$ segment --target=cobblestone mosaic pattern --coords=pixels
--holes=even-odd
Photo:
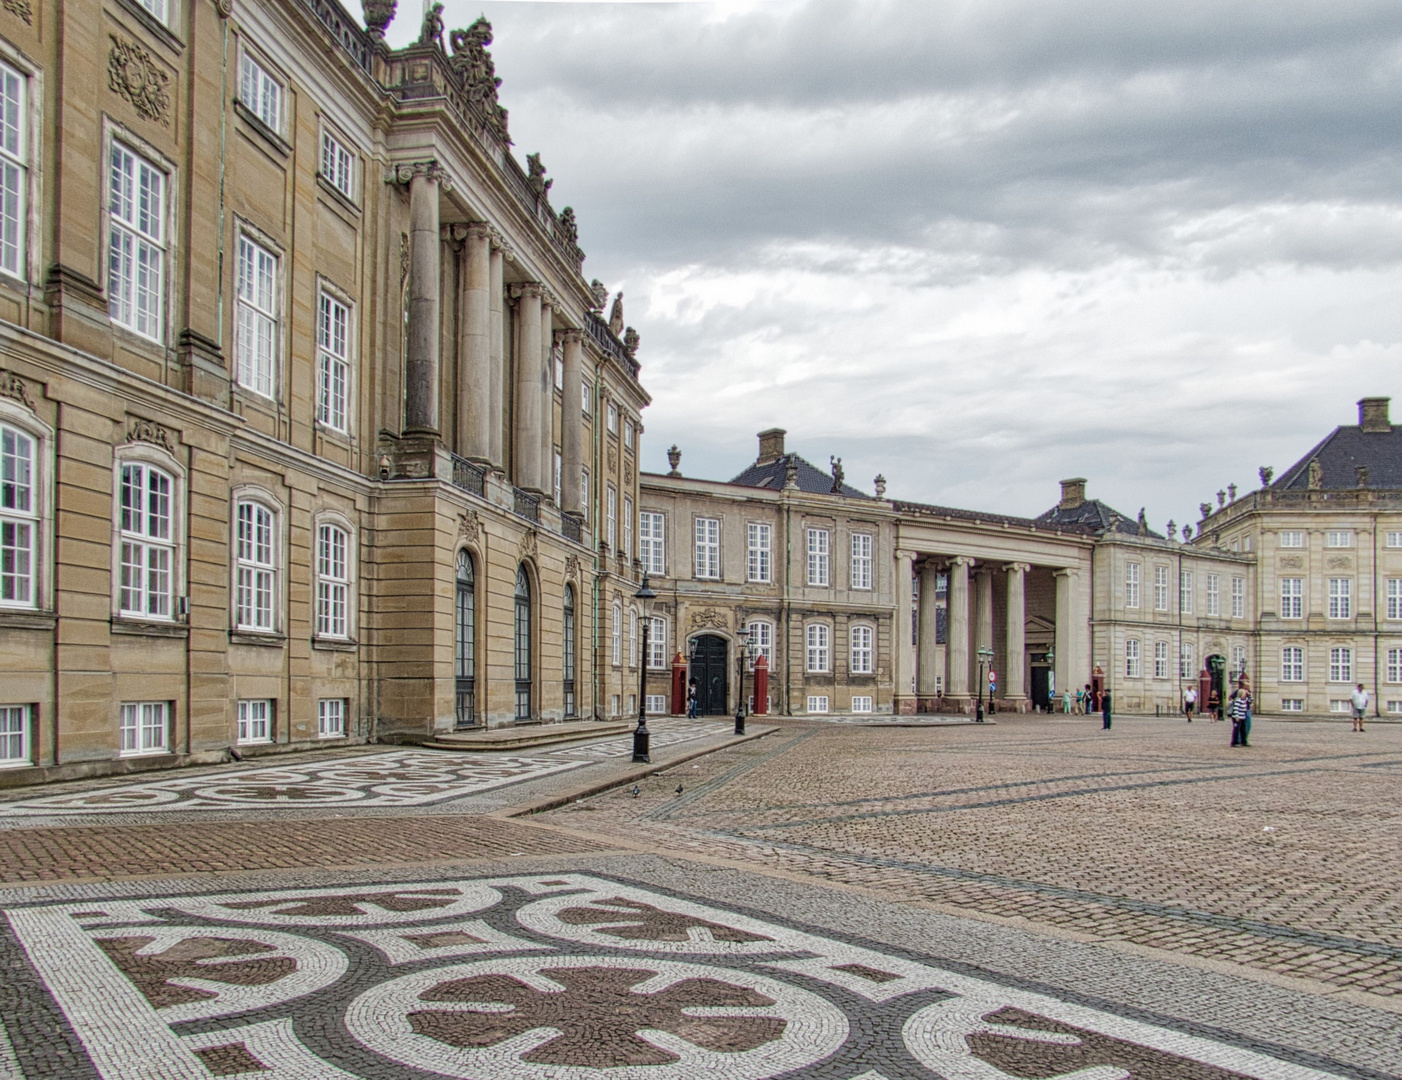
[[[273,1080],[427,1080],[438,1076],[469,1080],[656,1080],[806,1078],[817,1080],[1072,1080],[1324,1080],[1347,1075],[1277,1050],[1159,1024],[941,967],[927,959],[593,874],[538,874],[36,904],[5,909],[3,1023],[12,1044],[12,1074],[126,1080],[248,1075]]]

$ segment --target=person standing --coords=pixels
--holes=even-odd
[[[1364,721],[1370,698],[1363,683],[1359,683],[1351,696],[1352,702],[1353,732],[1364,732]]]
[[[697,718],[698,712],[698,682],[694,677],[690,679],[687,691],[687,717],[693,719]]]
[[[1191,723],[1197,702],[1197,695],[1196,690],[1190,685],[1184,694],[1183,703],[1183,708],[1188,722]]]
[[[1230,696],[1229,711],[1232,722],[1232,737],[1231,746],[1248,747],[1251,722],[1251,693],[1244,680]]]
[[[1067,715],[1072,714],[1072,697],[1070,689],[1066,689],[1063,693],[1063,713]]]
[[[1107,687],[1100,693],[1100,701],[1103,721],[1102,730],[1110,730],[1112,725],[1112,716],[1111,693]]]

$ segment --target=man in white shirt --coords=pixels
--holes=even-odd
[[[1183,703],[1183,708],[1189,723],[1193,721],[1193,714],[1195,710],[1197,702],[1197,694],[1195,689],[1191,686],[1184,692]]]
[[[1364,732],[1364,720],[1369,701],[1369,695],[1365,689],[1364,684],[1359,683],[1351,696],[1352,702],[1353,732]]]

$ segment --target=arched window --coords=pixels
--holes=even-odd
[[[320,523],[317,530],[317,571],[316,624],[317,636],[344,639],[350,637],[350,548],[348,531],[334,524]]]
[[[173,482],[170,475],[150,465],[134,462],[121,466],[120,535],[121,555],[120,568],[119,611],[123,616],[171,620],[173,603],[175,535],[173,519]]]
[[[456,567],[455,640],[456,724],[459,728],[472,727],[475,722],[475,581],[472,557],[465,549],[458,553]]]
[[[529,578],[523,565],[518,570],[515,589],[515,612],[514,635],[516,714],[516,720],[529,720],[532,715],[531,599]]]
[[[277,567],[275,560],[275,516],[272,510],[260,502],[243,499],[236,504],[236,547],[237,585],[236,629],[266,633],[275,630],[274,621]]]
[[[574,591],[572,585],[566,584],[564,594],[563,623],[563,640],[564,712],[567,717],[577,716],[577,706],[575,692],[576,654],[576,621]]]

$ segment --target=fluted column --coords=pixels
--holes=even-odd
[[[584,445],[582,407],[582,332],[578,329],[566,329],[562,335],[563,357],[562,425],[562,510],[576,515],[582,513],[581,487]]]
[[[937,582],[938,570],[933,560],[926,559],[920,573],[918,633],[917,685],[919,698],[933,698],[940,692],[939,681],[937,638]]]
[[[553,502],[554,494],[554,451],[553,346],[554,342],[553,321],[554,306],[549,295],[545,294],[542,299],[541,316],[541,350],[539,363],[540,379],[538,392],[542,397],[540,434],[541,444],[541,489]]]
[[[895,714],[912,714],[918,711],[916,696],[916,649],[912,639],[913,612],[912,589],[914,553],[898,549],[895,553],[896,562],[895,585],[896,613],[894,635],[895,676],[894,680]]]
[[[460,257],[460,305],[458,353],[458,452],[478,463],[491,462],[490,336],[491,332],[490,287],[492,253],[490,231],[485,224],[476,223],[468,225]]]
[[[1076,690],[1072,683],[1072,673],[1076,672],[1075,679],[1082,678],[1074,665],[1073,651],[1073,595],[1077,577],[1075,569],[1063,568],[1054,571],[1055,588],[1054,677],[1057,692],[1062,693],[1067,689]]]
[[[1006,644],[1004,696],[1019,709],[1026,697],[1024,669],[1025,663],[1025,575],[1031,565],[1024,563],[1012,563],[1005,566],[1006,578]]]
[[[974,562],[972,558],[960,556],[950,559],[948,567],[948,603],[946,656],[948,666],[947,695],[954,698],[969,698],[970,657],[969,636],[969,568]]]
[[[993,572],[990,567],[982,566],[974,573],[975,630],[973,646],[976,654],[978,648],[987,646],[996,652],[996,645],[993,639]],[[995,655],[984,668],[984,679],[988,679],[988,671],[990,667],[996,672],[997,657]],[[986,681],[981,690],[987,691]],[[975,658],[975,675],[977,672],[977,662]],[[976,694],[981,689],[976,687]]]
[[[504,405],[505,359],[504,278],[504,251],[494,244],[490,254],[488,297],[489,307],[489,404],[488,408],[489,434],[489,457],[493,467],[500,470],[504,465],[504,431],[507,421]]]
[[[438,404],[440,335],[439,310],[440,270],[439,192],[440,174],[436,164],[415,167],[409,180],[410,200],[410,255],[408,289],[405,428],[408,433],[437,434],[439,430],[439,411]]]
[[[525,283],[512,286],[512,295],[517,301],[517,319],[515,377],[515,417],[512,453],[516,486],[540,491],[541,403],[540,383],[541,285],[534,283]]]

